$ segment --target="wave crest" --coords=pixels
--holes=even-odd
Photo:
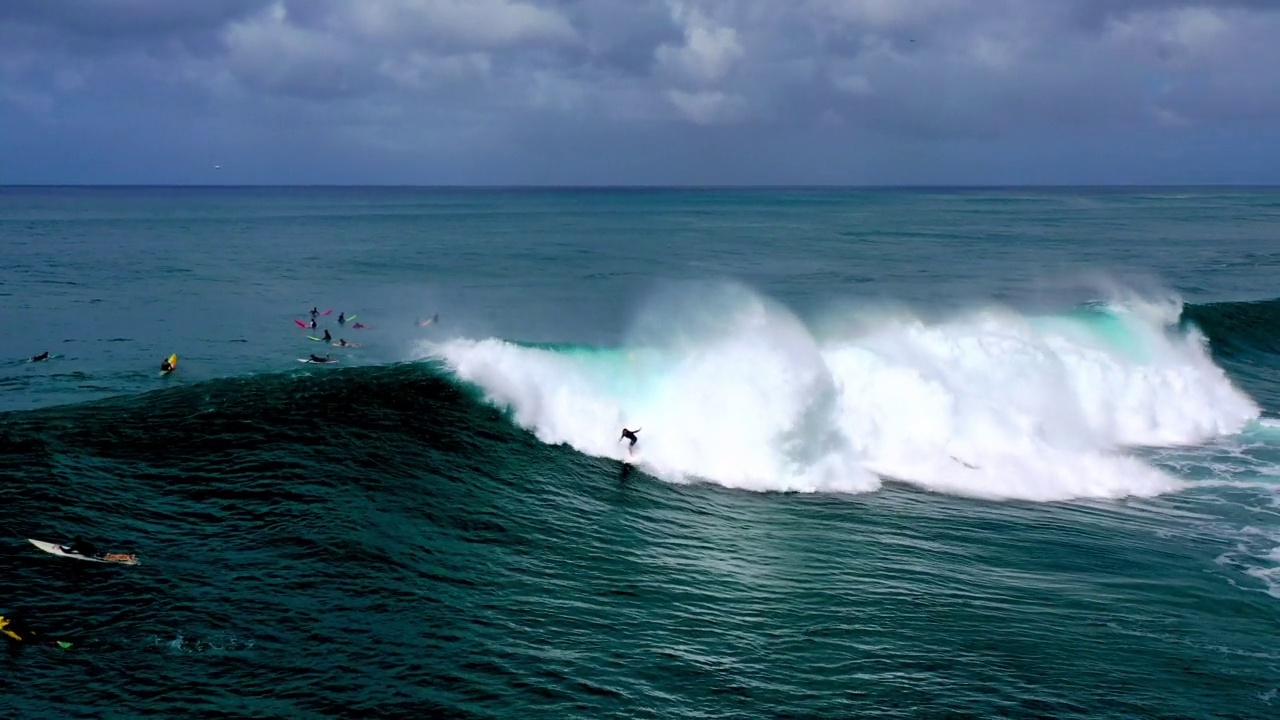
[[[789,310],[740,286],[672,293],[651,304],[622,348],[534,348],[496,339],[426,343],[420,351],[442,359],[458,377],[479,387],[489,401],[510,409],[515,421],[546,443],[563,443],[589,455],[620,458],[627,452],[617,439],[621,428],[643,426],[636,452],[651,473],[676,483],[699,479],[759,491],[870,491],[886,476],[938,491],[993,498],[1039,500],[1157,494],[1177,489],[1179,481],[1123,452],[1129,446],[1193,444],[1242,429],[1260,410],[1211,360],[1203,337],[1193,328],[1176,328],[1180,307],[1161,302],[1096,305],[1060,315],[1027,316],[1006,308],[986,308],[931,322],[901,310],[877,318],[840,316],[808,326]]]

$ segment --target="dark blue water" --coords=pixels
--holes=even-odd
[[[199,716],[698,717],[1273,717],[1280,702],[1280,508],[1280,291],[1280,190],[563,190],[10,188],[0,191],[0,306],[10,327],[0,367],[0,612],[39,633],[29,642],[8,641],[1,717]],[[141,559],[134,567],[55,558],[26,542],[78,536]],[[360,347],[343,348],[307,339],[325,330]],[[633,456],[617,436],[622,427],[641,428]],[[329,366],[298,363],[313,352],[339,359]],[[170,352],[180,355],[175,373],[158,372]],[[316,332],[296,326],[320,309]]]

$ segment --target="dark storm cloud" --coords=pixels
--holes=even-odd
[[[1090,138],[1099,147],[1149,136],[1152,142],[1176,142],[1177,135],[1263,125],[1280,120],[1280,86],[1271,79],[1280,59],[1278,3],[1258,1],[1061,0],[509,0],[203,0],[8,0],[0,3],[0,119],[69,153],[110,124],[121,154],[146,145],[148,163],[164,162],[155,140],[164,137],[183,158],[198,148],[270,176],[256,147],[295,152],[328,154],[336,180],[354,162],[428,182],[472,177],[483,162],[512,177],[546,175],[515,163],[585,169],[591,162],[569,154],[606,158],[621,183],[631,174],[651,174],[659,157],[671,182],[721,173],[753,183],[795,174],[797,159],[828,157],[821,144],[853,144],[851,177],[899,157],[919,167],[948,143],[979,143],[1021,167],[1028,142]],[[12,163],[0,180],[22,180]],[[53,149],[44,166],[63,162]]]

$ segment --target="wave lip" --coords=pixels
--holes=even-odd
[[[747,490],[864,492],[877,489],[883,476],[937,491],[989,498],[1047,501],[1086,497],[1148,496],[1179,489],[1180,481],[1124,452],[1134,445],[1194,445],[1213,437],[1238,433],[1260,410],[1212,361],[1204,338],[1193,328],[1176,328],[1181,305],[1133,302],[1090,307],[1063,315],[1027,316],[1005,308],[988,308],[933,322],[908,313],[837,319],[818,333],[780,306],[739,286],[666,297],[650,306],[627,345],[619,349],[527,347],[497,339],[426,343],[420,351],[442,359],[459,378],[473,384],[544,442],[565,444],[592,456],[622,458],[621,427],[642,427],[637,452],[648,471],[670,481],[706,480]]]

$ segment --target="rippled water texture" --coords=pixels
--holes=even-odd
[[[0,612],[72,647],[6,642],[0,718],[177,717],[811,718],[884,717],[1273,718],[1280,706],[1280,522],[1275,481],[1280,455],[1280,318],[1275,289],[1279,195],[1272,192],[1049,192],[202,190],[5,190],[0,193],[0,298],[11,325],[0,370]],[[63,541],[77,535],[141,559],[136,567],[81,562],[40,552],[26,538]],[[332,308],[319,325],[361,347],[321,346],[292,320]],[[642,426],[636,466],[622,464],[621,426]],[[338,356],[336,366],[297,363],[312,351]],[[371,328],[337,326],[336,313],[355,314]],[[162,378],[158,362],[177,351],[179,370]],[[23,359],[47,348],[56,356],[43,364]]]

